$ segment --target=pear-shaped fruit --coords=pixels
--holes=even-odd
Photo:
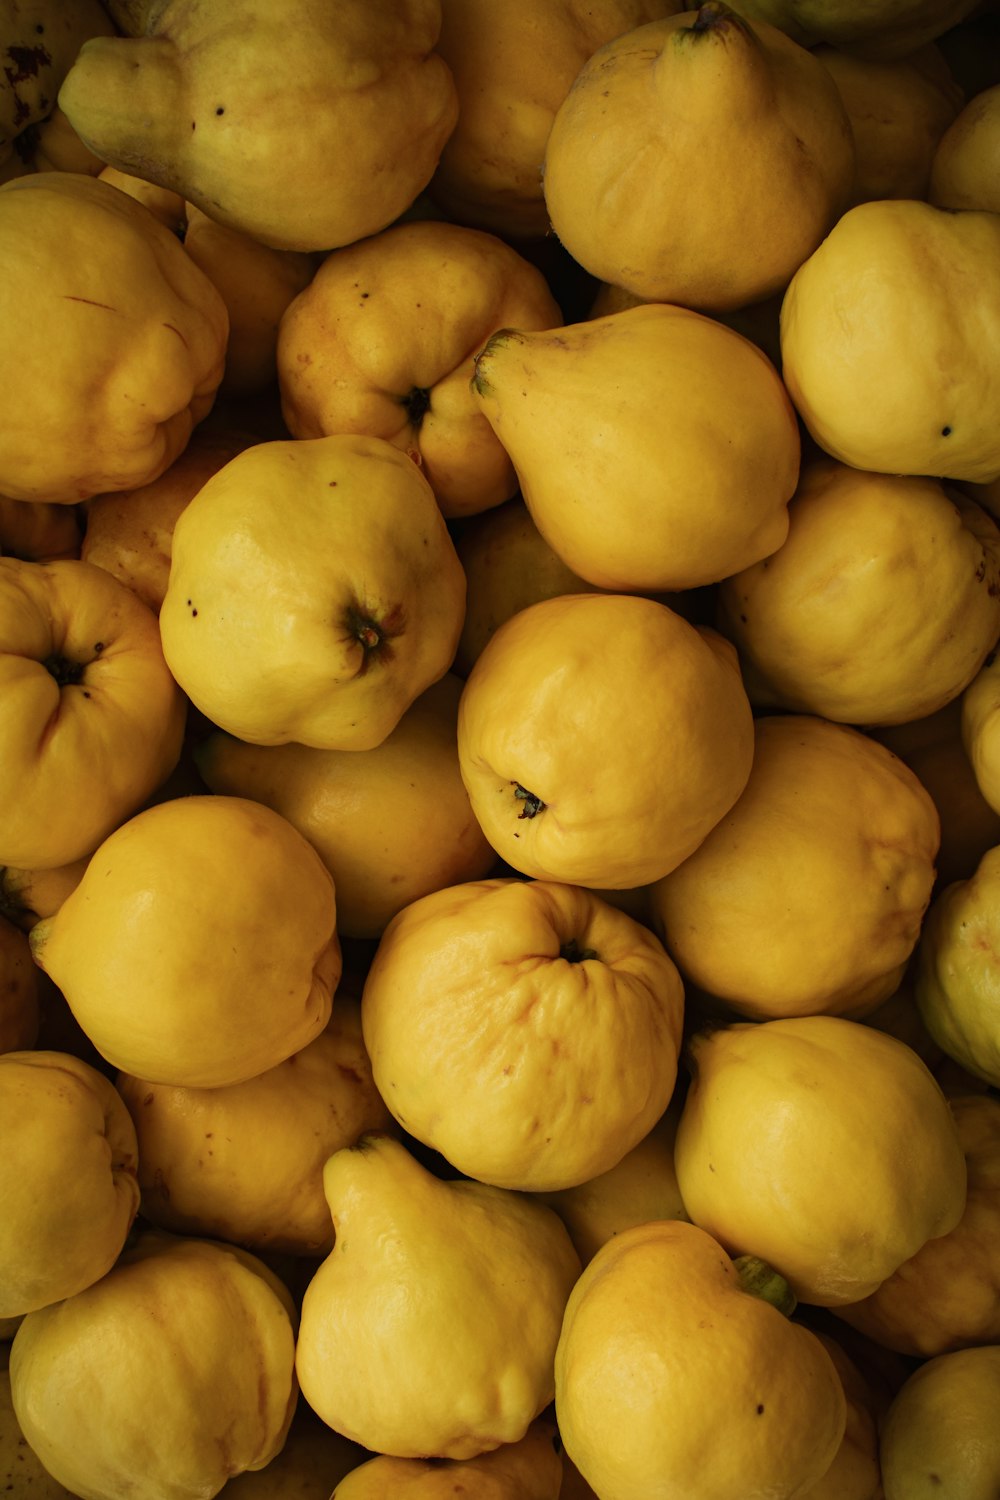
[[[591,275],[648,299],[714,311],[739,308],[781,290],[829,229],[848,200],[854,176],[854,145],[849,119],[834,81],[819,59],[768,22],[750,22],[717,0],[640,26],[600,48],[583,67],[553,120],[544,160],[544,192],[552,227],[568,251]]]
[[[739,1022],[695,1032],[690,1043],[692,1078],[676,1133],[675,1160],[679,1187],[692,1220],[716,1236],[730,1251],[760,1255],[786,1278],[800,1301],[829,1306],[856,1301],[870,1293],[928,1240],[955,1229],[965,1208],[967,1185],[965,1155],[947,1100],[921,1057],[903,1042],[863,1023],[833,1016],[806,1016],[755,1023]]]
[[[718,581],[777,550],[788,530],[787,506],[799,476],[800,442],[795,414],[776,369],[755,345],[721,323],[681,307],[650,303],[550,331],[503,329],[492,336],[476,359],[472,387],[481,408],[514,462],[523,499],[543,537],[574,573],[603,589],[638,592],[681,590]]]
[[[77,1293],[104,1276],[120,1254],[139,1207],[136,1132],[123,1101],[105,1075],[72,1054],[42,1049],[8,1052],[0,1056],[0,1139],[5,1143],[0,1169],[0,1318],[18,1317]]]
[[[335,1245],[304,1291],[297,1351],[297,1370],[304,1398],[330,1426],[374,1452],[396,1457],[466,1459],[521,1439],[553,1398],[553,1363],[563,1310],[581,1265],[565,1229],[553,1210],[530,1198],[468,1179],[451,1181],[437,1177],[393,1137],[373,1133],[329,1158],[324,1171],[324,1188],[334,1221]]]
[[[306,837],[272,809],[246,799],[207,795],[175,798],[153,805],[120,826],[97,848],[78,884],[54,914],[31,928],[30,940],[35,960],[60,988],[83,1031],[112,1066],[152,1081],[191,1087],[218,1087],[252,1078],[312,1041],[328,1022],[341,967],[333,881]]]
[[[146,1231],[100,1282],[52,1306],[27,1315],[18,1327],[10,1354],[12,1407],[27,1440],[48,1471],[80,1500],[105,1500],[134,1491],[136,1476],[142,1475],[142,1493],[160,1500],[211,1500],[231,1476],[266,1465],[283,1444],[298,1398],[294,1369],[295,1307],[288,1290],[264,1263],[240,1248]]]
[[[330,9],[295,0],[276,8],[264,0],[210,0],[192,7],[184,0],[127,5],[133,15],[126,36],[95,37],[82,46],[59,91],[59,105],[80,137],[103,161],[175,191],[216,220],[276,248],[322,251],[376,233],[408,209],[428,182],[457,116],[456,90],[449,68],[434,50],[441,24],[440,0],[349,0]]]

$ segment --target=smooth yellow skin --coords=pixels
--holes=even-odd
[[[139,1474],[148,1490],[167,1500],[211,1500],[233,1474],[264,1466],[281,1448],[298,1399],[294,1373],[295,1310],[289,1293],[261,1261],[235,1246],[146,1232],[101,1281],[61,1303],[28,1315],[20,1324],[10,1352],[12,1406],[25,1437],[50,1474],[81,1500],[100,1500],[128,1492]]]
[[[944,1494],[951,1500],[993,1500],[1000,1482],[1000,1429],[995,1418],[1000,1397],[1000,1345],[994,1344],[943,1354],[920,1365],[900,1390],[887,1413],[882,1429],[880,1451],[885,1500],[930,1500]]]
[[[789,534],[772,555],[720,583],[718,625],[738,649],[751,702],[864,726],[891,724],[926,717],[959,695],[976,674],[1000,636],[1000,527],[981,506],[932,478],[866,473],[822,457],[807,464],[789,508]]]
[[[1000,814],[1000,653],[992,653],[973,680],[966,688],[961,698],[961,739],[980,791],[991,809]]]
[[[584,593],[541,600],[506,620],[495,632],[469,673],[459,706],[457,737],[460,767],[476,815],[491,844],[510,865],[528,876],[610,889],[631,889],[660,878],[686,859],[739,797],[749,777],[753,754],[753,719],[732,645],[713,631],[695,627],[665,604],[636,596]],[[534,814],[518,787],[543,803]]]
[[[840,1318],[880,1344],[910,1357],[929,1358],[967,1346],[1000,1342],[1000,1098],[986,1094],[970,1094],[950,1099],[967,1164],[967,1203],[961,1220],[951,1232],[928,1242],[867,1298],[836,1310]]]
[[[602,1500],[774,1500],[801,1496],[830,1467],[845,1431],[847,1400],[830,1354],[809,1330],[791,1323],[775,1306],[742,1290],[734,1263],[710,1234],[690,1223],[655,1221],[623,1231],[601,1249],[584,1271],[570,1295],[556,1356],[556,1416],[568,1455]]]
[[[121,1251],[139,1207],[136,1134],[127,1110],[110,1081],[89,1064],[69,1054],[44,1048],[0,1054],[0,1129],[5,1146],[0,1176],[0,1318],[17,1317],[78,1293],[107,1273]]]
[[[525,1196],[467,1179],[452,1181],[434,1176],[398,1141],[387,1135],[368,1135],[353,1148],[334,1153],[324,1168],[324,1186],[334,1223],[335,1245],[310,1281],[303,1296],[296,1365],[303,1396],[328,1425],[374,1452],[393,1457],[468,1459],[522,1438],[553,1397],[553,1363],[564,1307],[581,1265],[555,1212]]]
[[[196,429],[183,453],[156,479],[138,488],[95,496],[87,503],[85,528],[80,550],[81,559],[97,565],[126,584],[158,617],[169,578],[174,527],[181,512],[210,477],[255,440],[246,433],[227,428],[219,429],[208,423]]]
[[[277,373],[284,420],[293,438],[313,438],[336,432],[363,432],[386,440],[417,457],[446,517],[474,514],[513,497],[518,483],[509,455],[482,414],[470,390],[475,355],[498,328],[546,329],[560,326],[564,317],[541,271],[504,241],[483,231],[431,219],[403,222],[363,241],[331,252],[282,316],[277,344]],[[412,392],[421,392],[416,415],[408,404]]]
[[[782,369],[785,383],[809,433],[828,455],[856,468],[905,475],[926,475],[983,483],[1000,477],[1000,436],[994,419],[1000,380],[1000,215],[974,211],[956,214],[913,199],[863,202],[844,213],[820,246],[799,267],[787,288],[781,310]]]
[[[341,968],[333,881],[305,837],[271,809],[246,799],[207,795],[175,798],[153,805],[118,827],[95,851],[80,882],[52,916],[35,924],[29,936],[35,960],[58,986],[84,1032],[113,1067],[153,1081],[188,1087],[220,1087],[254,1077],[311,1042],[327,1025]]]
[[[738,1022],[697,1033],[690,1042],[692,1079],[678,1126],[674,1152],[678,1183],[691,1219],[717,1237],[730,1251],[758,1255],[785,1277],[800,1301],[827,1307],[857,1301],[866,1296],[931,1239],[954,1230],[964,1212],[967,1188],[965,1156],[948,1102],[927,1066],[907,1044],[862,1023],[832,1016],[806,1016],[755,1023]]]
[[[1000,846],[995,846],[984,854],[973,874],[939,891],[927,914],[917,949],[915,996],[926,1028],[944,1052],[970,1073],[992,1085],[1000,1086],[1000,965],[998,961],[997,936],[1000,923]]]
[[[456,1495],[473,1497],[477,1500],[560,1500],[563,1463],[553,1443],[553,1427],[542,1419],[532,1425],[523,1438],[466,1461],[439,1461],[395,1458],[383,1455],[368,1459],[341,1479],[329,1500],[426,1500],[453,1500]]]
[[[649,897],[657,928],[686,977],[742,1014],[756,1019],[817,1013],[864,1015],[893,992],[915,947],[933,888],[940,827],[936,804],[908,766],[860,730],[807,714],[776,714],[757,718],[753,767],[745,791],[686,861],[653,885]]]
[[[970,98],[939,141],[932,163],[927,200],[938,207],[962,210],[970,209],[1000,212],[1000,83],[979,91]]]
[[[376,1084],[398,1122],[467,1175],[508,1189],[551,1190],[579,1184],[612,1167],[647,1134],[664,1111],[673,1091],[683,1015],[683,989],[675,966],[650,930],[583,887],[499,878],[449,887],[410,904],[386,928],[365,979],[362,1000],[362,1026]]]
[[[793,409],[775,368],[756,346],[716,320],[679,307],[648,303],[550,331],[501,330],[477,356],[471,391],[515,464],[522,497],[540,532],[568,567],[598,587],[636,593],[690,588],[717,581],[777,550],[788,532],[787,506],[799,476],[800,442]]]
[[[206,482],[177,519],[173,532],[170,576],[159,616],[164,655],[180,686],[215,726],[251,743],[275,745],[292,741],[323,749],[370,750],[386,739],[415,698],[450,668],[464,614],[465,578],[431,487],[411,458],[381,438],[340,434],[321,438],[264,441],[241,452]]]
[[[539,7],[533,0],[507,0],[501,7],[488,0],[442,0],[442,26],[437,49],[452,71],[459,97],[459,118],[442,151],[429,191],[451,219],[518,239],[543,237],[550,229],[542,185],[542,167],[546,142],[556,112],[589,56],[612,38],[681,8],[680,0],[569,0],[556,6]]]
[[[493,871],[498,859],[474,816],[458,767],[456,729],[461,680],[449,672],[415,699],[385,741],[362,754],[346,750],[323,750],[292,743],[281,746],[253,746],[219,732],[209,734],[194,750],[201,777],[213,792],[251,797],[280,812],[310,840],[333,875],[337,895],[338,929],[342,937],[377,938],[397,911],[425,894],[462,881],[480,879]]]
[[[330,1217],[322,1189],[322,1166],[334,1151],[353,1144],[366,1130],[391,1128],[392,1117],[374,1087],[356,1005],[339,999],[329,1024],[317,1038],[282,1062],[241,1083],[215,1089],[170,1087],[119,1073],[115,1082],[133,1121],[138,1141],[140,1186],[145,1217],[162,1228],[179,1233],[202,1235],[241,1244],[254,1251],[321,1256],[333,1246]]]
[[[215,219],[275,248],[312,251],[350,243],[384,228],[408,208],[430,179],[443,143],[456,122],[458,104],[450,69],[433,50],[440,30],[440,0],[356,0],[333,9],[305,0],[275,10],[264,0],[195,6],[172,0],[157,7],[142,35],[93,39],[82,47],[59,92],[58,103],[85,143],[109,164],[174,190]]]
[[[0,560],[0,690],[5,708],[0,723],[0,762],[4,767],[4,792],[0,800],[0,864],[41,869],[64,865],[86,856],[165,781],[180,758],[188,704],[164,661],[155,615],[125,585],[96,566],[73,558],[37,564],[3,556]]]
[[[673,1153],[680,1098],[675,1091],[671,1104],[649,1132],[612,1167],[583,1183],[541,1194],[566,1225],[583,1265],[587,1265],[603,1244],[624,1229],[655,1220],[688,1219],[677,1182]]]
[[[931,42],[909,55],[890,59],[870,59],[842,46],[822,44],[812,49],[832,75],[848,113],[855,142],[855,170],[851,204],[881,198],[926,198],[932,161],[940,139],[961,110],[965,97],[939,49]]]
[[[220,294],[185,252],[177,238],[129,196],[83,172],[35,172],[0,185],[0,265],[3,269],[0,309],[0,352],[5,368],[18,372],[6,395],[0,430],[0,493],[14,499],[74,504],[102,491],[128,488],[151,481],[182,451],[195,425],[208,414],[221,380],[229,321]]]
[[[555,116],[544,154],[544,194],[553,230],[569,252],[591,275],[650,300],[719,312],[757,302],[780,290],[827,232],[848,199],[854,175],[854,144],[849,119],[834,81],[821,62],[777,28],[765,22],[747,23],[727,6],[688,10],[637,27],[600,48],[584,65]]]

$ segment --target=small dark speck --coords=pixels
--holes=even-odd
[[[193,132],[196,128],[196,122],[192,120],[190,127]]]
[[[945,425],[941,430],[941,435],[945,437],[951,435],[952,429],[950,425]]]
[[[928,1475],[930,1482],[935,1485],[940,1485],[942,1482],[940,1475],[931,1471]]]
[[[338,481],[332,479],[329,483],[329,487],[337,487]]]
[[[44,34],[45,28],[42,23],[37,23],[35,29],[37,34],[41,35]]]
[[[91,694],[88,690],[84,689],[83,692],[83,697],[90,700]]]
[[[105,644],[102,640],[95,643],[93,648],[95,655],[100,655],[105,648]]]
[[[220,116],[224,114],[225,111],[223,106],[218,106],[215,110],[216,116]]]
[[[362,300],[366,299],[370,297],[370,292],[366,291],[361,294]]]
[[[192,606],[191,613],[192,618],[197,617],[198,613],[198,609]]]
[[[756,1407],[756,1414],[760,1415],[764,1413],[765,1409],[764,1405],[762,1403],[758,1403]]]

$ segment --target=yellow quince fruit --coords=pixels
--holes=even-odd
[[[174,770],[180,758],[187,717],[187,701],[164,660],[155,614],[123,583],[96,565],[73,558],[37,564],[0,556],[0,686],[5,708],[0,725],[0,757],[5,773],[0,798],[0,864],[30,869],[56,868],[90,856],[101,841],[143,805]]]
[[[788,509],[789,534],[772,553],[720,582],[717,625],[737,647],[752,704],[801,712],[867,727],[923,719],[958,697],[974,678],[1000,637],[1000,525],[972,499],[930,477],[867,473],[830,459],[816,458],[805,466]]]
[[[13,1318],[72,1296],[100,1279],[118,1259],[139,1208],[136,1133],[127,1109],[108,1077],[72,1054],[46,1049],[36,1049],[0,1054],[0,1134],[5,1146],[0,1171],[0,1318]]]
[[[33,925],[29,938],[36,963],[56,982],[85,1034],[113,1067],[156,1082],[192,1087],[218,1087],[252,1078],[312,1041],[327,1025],[342,964],[332,878],[307,840],[280,815],[248,799],[198,795],[170,799],[147,808],[117,828],[94,852],[80,881],[53,915]]]
[[[126,36],[95,37],[81,47],[59,90],[58,104],[85,144],[106,163],[171,189],[213,218],[275,248],[324,251],[382,230],[408,209],[429,181],[458,114],[456,90],[448,65],[434,50],[441,24],[440,0],[347,0],[331,9],[296,0],[276,9],[265,0],[215,0],[192,7],[183,0],[145,0],[131,6]]]
[[[869,1294],[931,1239],[954,1230],[966,1208],[967,1168],[958,1129],[943,1091],[916,1052],[890,1035],[846,1018],[816,1015],[757,1022],[734,1022],[696,1032],[689,1040],[691,1079],[678,1125],[674,1154],[678,1183],[691,1219],[716,1237],[730,1252],[760,1255],[786,1278],[799,1300],[824,1307],[854,1302]]]
[[[292,1297],[264,1262],[238,1247],[146,1230],[103,1278],[82,1292],[24,1317],[15,1335],[10,1354],[11,1403],[25,1438],[50,1474],[81,1500],[104,1500],[132,1489],[139,1475],[146,1492],[166,1500],[211,1500],[234,1474],[265,1466],[282,1446],[298,1400],[294,1369],[296,1313]]]
[[[837,1307],[834,1312],[843,1321],[880,1344],[910,1357],[924,1359],[972,1345],[1000,1343],[1000,1099],[991,1094],[968,1094],[950,1099],[967,1165],[967,1201],[961,1220],[949,1233],[930,1240],[862,1301]]]
[[[322,1185],[322,1169],[329,1156],[370,1130],[392,1128],[392,1118],[374,1085],[362,1035],[358,1004],[339,998],[327,1027],[312,1041],[272,1067],[243,1082],[217,1088],[171,1087],[119,1072],[114,1083],[133,1121],[138,1145],[138,1175],[144,1218],[163,1229],[236,1242],[255,1252],[322,1256],[332,1247],[332,1228]]]
[[[858,729],[809,714],[770,714],[756,718],[753,767],[745,790],[685,861],[652,885],[649,896],[656,927],[686,978],[742,1015],[757,1019],[818,1013],[865,1015],[895,991],[916,945],[934,884],[940,824],[936,805],[907,764]]]
[[[564,1307],[581,1265],[564,1227],[554,1211],[526,1196],[469,1179],[449,1180],[436,1176],[394,1137],[376,1133],[331,1156],[324,1169],[324,1188],[334,1223],[335,1243],[304,1291],[295,1365],[304,1398],[330,1426],[375,1453],[401,1458],[467,1459],[522,1439],[553,1398],[553,1363]]]
[[[960,726],[961,740],[981,794],[992,810],[1000,815],[1000,650],[991,653],[962,694]]]
[[[993,1500],[1000,1483],[1000,1426],[996,1421],[1000,1392],[1000,1344],[990,1344],[939,1355],[918,1365],[898,1392],[885,1416],[880,1437],[880,1456],[885,1500],[933,1500],[942,1495],[952,1500]]]
[[[385,439],[337,433],[321,438],[266,441],[244,450],[211,476],[183,510],[174,525],[170,575],[158,618],[166,663],[188,696],[215,726],[253,744],[301,743],[315,748],[362,750],[382,744],[415,698],[450,669],[464,615],[466,580],[433,491],[415,462]]]
[[[846,1397],[831,1356],[812,1332],[786,1316],[794,1302],[781,1278],[753,1257],[734,1261],[705,1229],[680,1221],[654,1221],[628,1229],[606,1243],[585,1269],[570,1294],[556,1355],[556,1416],[567,1453],[601,1500],[673,1500],[696,1495],[702,1500],[791,1500],[825,1474],[838,1451],[846,1426]]]
[[[540,600],[507,619],[494,633],[469,672],[460,701],[457,732],[460,767],[475,814],[493,847],[510,866],[531,877],[609,889],[630,889],[658,879],[688,858],[735,802],[748,782],[753,758],[753,718],[732,644],[714,630],[694,626],[670,607],[649,598],[623,594],[575,593]],[[628,735],[608,734],[613,724],[629,724]]]
[[[171,232],[134,198],[82,172],[35,172],[0,185],[0,357],[6,369],[15,370],[0,417],[0,493],[14,499],[74,504],[104,491],[130,488],[157,478],[183,450],[195,425],[209,413],[222,377],[229,319],[221,296]]]
[[[985,1083],[1000,1087],[1000,984],[998,980],[998,934],[1000,930],[1000,845],[985,852],[971,877],[951,883],[936,895],[924,922],[916,954],[915,998],[927,1031],[948,1056]]]
[[[589,890],[565,884],[497,877],[445,888],[411,903],[386,927],[368,970],[362,994],[362,1024],[376,1084],[398,1123],[466,1175],[510,1189],[551,1190],[578,1184],[615,1165],[657,1123],[674,1091],[683,1014],[683,988],[675,965],[651,930]]]

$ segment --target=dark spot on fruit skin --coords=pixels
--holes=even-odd
[[[941,435],[944,437],[950,436],[952,432],[952,429],[950,425],[945,425],[941,430]]]

